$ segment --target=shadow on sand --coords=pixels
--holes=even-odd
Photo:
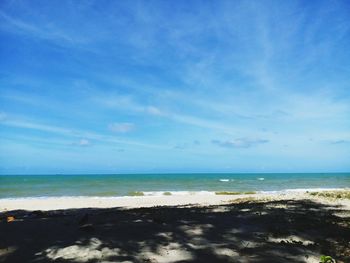
[[[0,262],[280,262],[318,262],[320,254],[332,255],[339,262],[350,262],[350,213],[337,206],[329,206],[308,200],[288,201],[245,201],[226,205],[203,207],[162,207],[131,209],[114,208],[110,209],[82,209],[60,210],[44,212],[12,211],[0,214]],[[9,215],[15,216],[16,220],[10,223],[5,222],[4,218]]]

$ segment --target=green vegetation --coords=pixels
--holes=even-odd
[[[164,191],[163,195],[169,196],[173,194],[170,192],[165,192]]]
[[[217,195],[239,195],[248,194],[246,195],[251,194],[256,194],[256,192],[255,191],[239,192],[223,191],[219,191],[214,193]]]
[[[140,191],[131,191],[133,192],[129,192],[128,195],[131,196],[144,196],[144,193]]]
[[[308,193],[312,196],[316,196],[328,198],[335,199],[350,199],[350,191],[325,191],[323,192],[314,192]]]
[[[236,192],[222,191],[218,191],[220,192],[215,192],[216,195],[239,195],[243,193],[240,192]]]
[[[330,256],[328,256],[322,255],[320,259],[320,263],[335,263],[336,261]]]

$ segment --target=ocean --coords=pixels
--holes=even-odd
[[[228,191],[240,192],[255,191],[255,192],[309,190],[316,189],[331,189],[350,188],[350,173],[247,173],[241,174],[233,173],[217,174],[214,173],[210,174],[116,174],[102,175],[98,174],[64,175],[0,175],[0,198],[46,197],[81,196],[94,196],[98,197],[117,196],[150,195],[172,195],[193,194],[204,191],[207,192]]]

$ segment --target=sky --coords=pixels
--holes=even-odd
[[[0,5],[0,174],[121,173],[234,172],[350,172],[350,1],[247,1],[135,1],[78,1],[52,0],[33,1],[1,0]]]

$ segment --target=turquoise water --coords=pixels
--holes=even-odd
[[[350,188],[350,173],[325,173],[269,174],[266,173],[262,174],[130,174],[108,175],[0,175],[0,198],[35,197],[64,196],[126,196],[135,191],[141,191],[148,195],[155,195],[167,191],[171,192],[186,191],[194,192],[199,191],[280,191],[290,189],[339,188]]]

